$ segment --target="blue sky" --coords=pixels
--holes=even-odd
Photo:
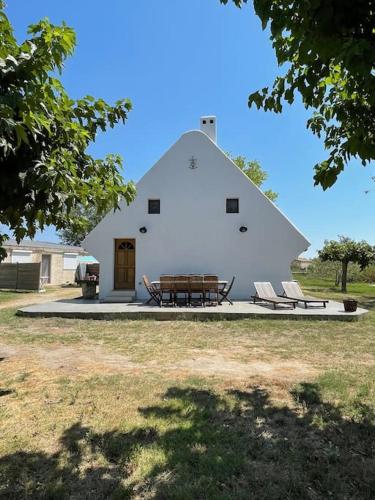
[[[251,6],[241,10],[229,5],[223,6],[216,0],[113,0],[106,2],[95,0],[66,0],[62,1],[40,0],[9,1],[7,11],[19,39],[25,38],[27,25],[47,16],[54,24],[64,21],[76,30],[78,41],[76,52],[67,62],[62,81],[73,98],[89,94],[113,102],[122,97],[130,97],[134,107],[125,126],[120,126],[100,136],[91,149],[94,156],[101,157],[108,153],[119,153],[124,157],[126,179],[138,180],[185,130],[199,128],[199,116],[214,113],[218,118],[218,143],[224,150],[259,160],[269,174],[267,186],[279,193],[278,205],[312,243],[307,255],[313,255],[326,239],[336,238],[339,233],[375,244],[375,227],[374,222],[375,190],[366,196],[363,191],[371,185],[371,175],[375,175],[374,166],[364,167],[354,160],[333,188],[325,192],[313,185],[313,165],[326,157],[323,144],[306,129],[306,119],[310,114],[298,103],[286,108],[280,116],[246,107],[249,93],[272,83],[274,77],[282,71],[277,65],[267,32],[263,32]],[[51,227],[39,239],[56,241],[57,237]]]

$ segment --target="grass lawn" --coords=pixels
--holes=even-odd
[[[19,292],[7,291],[0,291],[0,304],[4,302],[12,301],[13,300],[20,297],[20,293]]]
[[[69,286],[65,287],[48,285],[42,292],[22,291],[0,290],[0,309],[25,305],[40,302],[44,302],[48,300],[53,300],[56,298],[68,298],[76,296],[80,294],[80,289],[76,287],[71,287]]]
[[[361,304],[373,310],[360,322],[250,320],[213,322],[104,321],[17,317],[11,301],[0,312],[0,498],[149,499],[280,499],[375,498],[375,286],[350,283],[348,295],[357,297]],[[338,299],[343,296],[331,284],[321,280],[309,281],[303,276],[301,282],[308,293]]]

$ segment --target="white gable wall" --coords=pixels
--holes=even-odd
[[[114,288],[114,238],[136,238],[136,289],[138,298],[148,297],[142,282],[142,275],[146,274],[150,280],[157,280],[162,273],[217,273],[221,279],[229,280],[236,274],[236,280],[232,295],[236,299],[247,299],[253,291],[253,281],[271,281],[276,289],[280,291],[280,282],[290,278],[290,262],[309,246],[308,242],[273,204],[246,177],[202,131],[194,131],[184,134],[175,144],[138,183],[136,199],[130,206],[109,214],[100,223],[87,237],[84,243],[84,248],[100,261],[100,298],[105,298]],[[239,214],[226,214],[226,198],[239,198]],[[160,199],[161,214],[148,214],[148,199]],[[189,168],[191,156],[197,159],[197,169]],[[138,229],[144,225],[147,229],[147,234],[141,234]],[[249,230],[243,234],[238,230],[244,224]]]

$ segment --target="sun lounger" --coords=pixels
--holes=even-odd
[[[293,299],[298,301],[304,303],[306,310],[310,304],[313,307],[326,307],[326,304],[330,301],[323,299],[309,296],[305,296],[298,283],[293,281],[294,282],[281,282],[284,290],[284,295],[286,298]]]
[[[256,294],[251,297],[254,301],[254,305],[257,301],[263,302],[262,301],[273,304],[274,309],[276,309],[278,305],[284,305],[289,306],[294,309],[298,301],[296,299],[292,299],[278,296],[275,292],[270,282],[253,282],[256,290]]]

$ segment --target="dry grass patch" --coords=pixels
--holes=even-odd
[[[53,286],[47,286],[45,290],[41,292],[9,291],[0,290],[0,309],[3,309],[11,307],[19,307],[47,301],[52,300],[75,298],[81,296],[81,289],[75,286],[71,287]]]
[[[155,364],[160,368],[186,362],[195,358],[206,358],[210,363],[213,357],[229,362],[247,364],[254,362],[269,363],[301,363],[322,369],[326,367],[343,366],[348,363],[359,364],[370,364],[374,361],[375,339],[369,332],[375,327],[374,314],[356,323],[298,321],[250,320],[219,322],[197,322],[119,321],[76,320],[56,318],[26,318],[14,316],[13,312],[7,310],[0,313],[0,344],[4,345],[52,348],[63,354],[62,347],[71,346],[73,358],[75,352],[82,357],[84,351],[95,360],[114,354],[123,356],[130,362],[145,366]]]
[[[30,498],[97,499],[118,498],[219,499],[248,498],[267,499],[373,498],[375,455],[375,344],[374,340],[375,312],[359,323],[257,320],[218,322],[94,321],[16,317],[13,309],[3,309],[0,317],[0,498]]]
[[[185,498],[189,499],[202,498],[217,499],[247,498],[250,490],[256,498],[306,498],[305,492],[309,490],[309,498],[326,498],[327,494],[335,498],[370,498],[373,487],[373,451],[370,444],[375,437],[373,420],[368,406],[363,404],[357,415],[348,417],[338,405],[334,406],[322,398],[318,385],[311,383],[298,384],[293,392],[288,384],[256,377],[251,382],[200,378],[168,377],[145,374],[111,375],[96,377],[56,377],[51,370],[37,370],[32,367],[27,376],[9,372],[8,386],[13,391],[2,397],[1,413],[0,474],[0,495],[6,498]]]

